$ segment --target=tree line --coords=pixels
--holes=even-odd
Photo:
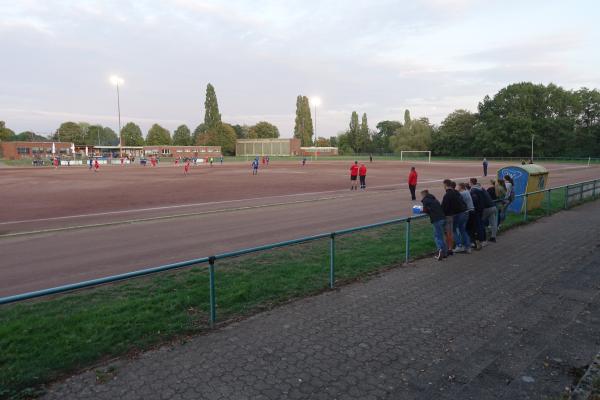
[[[193,132],[184,124],[177,127],[172,134],[169,130],[158,124],[153,124],[144,138],[141,128],[135,122],[128,122],[122,127],[121,132],[123,146],[164,145],[176,145],[183,146],[194,145],[221,146],[224,154],[235,154],[235,141],[240,138],[278,138],[280,134],[278,128],[269,122],[263,121],[251,126],[245,125],[233,125],[222,122],[215,90],[213,85],[209,83],[206,89],[204,122],[198,125]],[[38,135],[32,132],[24,132],[17,134],[5,126],[5,122],[0,120],[0,141],[55,141],[72,142],[79,145],[98,145],[113,146],[119,144],[119,136],[111,128],[96,124],[91,124],[84,122],[74,122],[70,121],[62,123],[56,131],[49,137]]]
[[[398,153],[403,150],[431,150],[434,155],[451,156],[525,156],[529,154],[532,137],[535,143],[535,154],[540,157],[583,157],[600,155],[600,92],[596,89],[567,90],[553,84],[546,85],[524,82],[509,85],[491,97],[486,95],[475,112],[460,109],[451,113],[437,126],[424,117],[413,119],[407,109],[402,120],[381,120],[372,131],[369,127],[367,115],[352,111],[347,130],[329,138],[320,137],[314,142],[314,130],[308,97],[301,95],[297,96],[294,136],[301,140],[302,146],[337,146],[341,154],[372,153]],[[198,125],[193,132],[185,125],[181,125],[172,133],[158,124],[152,126],[144,137],[138,124],[129,121],[121,130],[123,145],[131,146],[152,145],[220,145],[225,154],[234,154],[236,140],[246,138],[279,138],[279,129],[265,120],[251,126],[222,122],[215,90],[209,82],[206,89],[204,122]],[[29,131],[16,134],[0,122],[0,140],[40,140],[71,141],[77,144],[96,145],[117,145],[120,137],[110,128],[95,124],[64,122],[49,139]]]
[[[369,130],[365,113],[359,127],[357,112],[352,113],[348,129],[329,140],[332,145],[338,145],[341,154],[366,153],[398,153],[403,150],[431,150],[433,155],[482,157],[487,156],[508,156],[523,157],[529,154],[533,137],[535,148],[535,154],[539,157],[584,157],[600,155],[600,92],[596,89],[566,90],[553,84],[547,85],[525,82],[508,85],[492,97],[487,96],[479,103],[477,113],[459,109],[449,114],[438,126],[431,124],[427,118],[412,119],[409,110],[405,111],[403,121],[389,120],[379,122],[374,130]]]

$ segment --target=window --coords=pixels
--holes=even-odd
[[[165,155],[169,155],[170,153],[170,149],[166,148],[163,148],[162,150],[162,154]]]
[[[17,147],[17,153],[20,154],[28,154],[30,153],[30,149],[25,147]]]

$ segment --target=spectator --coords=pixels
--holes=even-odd
[[[411,198],[414,202],[416,199],[416,190],[418,175],[416,171],[415,167],[411,167],[410,173],[409,174],[408,181],[409,189],[411,193]]]
[[[483,171],[484,177],[486,177],[488,172],[488,162],[486,158],[484,156],[483,163]]]
[[[490,185],[486,190],[493,201],[496,201],[498,198],[496,190],[496,182],[493,178],[491,181],[490,179]]]
[[[423,208],[423,212],[428,214],[430,218],[430,221],[433,227],[434,239],[437,248],[437,252],[435,258],[439,261],[448,256],[448,249],[444,237],[444,232],[446,221],[446,217],[438,200],[426,190],[422,190],[421,193]]]
[[[468,185],[473,202],[474,206],[474,225],[475,223],[474,231],[475,233],[474,248],[480,251],[482,247],[482,243],[485,239],[483,224],[482,220],[483,212],[483,203],[482,194],[477,189],[473,189],[470,184]]]
[[[452,188],[452,181],[447,178],[444,182],[444,187],[446,192],[443,198],[441,206],[446,217],[446,236],[448,248],[452,250],[454,241],[453,234],[453,226],[457,226],[460,234],[460,242],[456,243],[462,245],[467,253],[471,253],[469,236],[466,231],[466,225],[468,217],[468,212],[467,207],[460,194]],[[453,254],[449,249],[449,254]]]
[[[461,183],[458,185],[459,189],[458,190],[461,196],[467,207],[468,212],[467,225],[467,232],[469,235],[471,244],[475,241],[476,233],[476,228],[474,212],[474,207],[473,200],[471,196],[470,191],[466,183]],[[465,252],[466,248],[465,250],[462,246],[457,246],[453,252]],[[454,230],[455,237],[461,237],[455,226],[455,232]]]
[[[483,211],[482,214],[482,221],[481,230],[483,239],[482,244],[483,246],[488,243],[485,240],[486,237],[485,232],[485,227],[487,223],[490,227],[490,236],[489,241],[496,242],[497,228],[497,209],[493,200],[489,193],[481,187],[476,178],[471,178],[470,181],[472,185],[471,191],[476,190],[480,192],[479,195],[482,202]]]

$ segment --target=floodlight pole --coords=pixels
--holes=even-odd
[[[314,106],[315,112],[315,116],[314,131],[315,137],[314,146],[316,149],[317,145],[317,106],[316,101]],[[319,151],[315,150],[315,159],[319,158],[318,157],[318,152]]]
[[[119,144],[120,156],[122,159],[123,154],[122,147],[122,139],[121,124],[120,105],[120,99],[119,84],[117,81],[116,86],[117,93],[118,109],[118,115],[119,135]]]
[[[315,122],[314,126],[315,134],[315,148],[317,145],[317,106],[316,103],[314,107],[315,111]]]

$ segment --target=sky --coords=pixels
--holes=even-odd
[[[347,129],[352,111],[367,113],[371,129],[381,120],[402,120],[405,108],[415,117],[426,117],[438,124],[455,108],[476,111],[479,100],[514,82],[555,83],[567,89],[600,86],[600,2],[593,0],[554,1],[550,0],[413,0],[409,1],[361,0],[332,1],[324,0],[138,0],[69,1],[49,0],[0,0],[0,119],[16,132],[31,130],[41,134],[53,133],[63,121],[98,123],[117,129],[117,95],[108,78],[114,73],[125,79],[120,91],[122,124],[133,120],[145,133],[154,122],[172,131],[182,123],[193,129],[203,120],[205,88],[209,82],[215,86],[223,122],[250,125],[265,120],[277,125],[282,137],[292,137],[297,95],[318,96],[322,103],[317,109],[317,135],[328,137]]]

